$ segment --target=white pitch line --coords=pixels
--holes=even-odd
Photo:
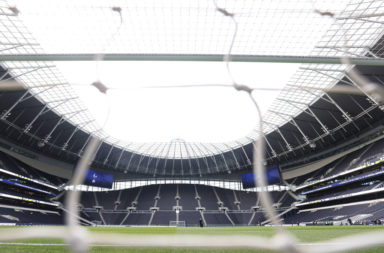
[[[62,244],[54,243],[16,243],[0,242],[0,245],[4,245],[17,246],[67,246],[70,244],[64,244],[60,243]]]
[[[69,246],[69,244],[61,243],[26,243],[8,242],[0,242],[0,247],[1,245],[16,246]],[[303,246],[327,246],[342,245],[346,243],[329,243],[323,242],[325,243],[299,243],[296,245]],[[121,247],[132,246],[130,245],[119,245],[99,244],[92,244],[89,246],[96,247]]]

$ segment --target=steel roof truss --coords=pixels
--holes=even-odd
[[[201,178],[202,176],[202,174],[200,162],[199,160],[201,159],[199,158],[196,159],[199,175]],[[190,147],[194,154],[196,154],[196,153],[193,147],[193,142],[190,146]]]
[[[122,159],[122,157],[127,148],[131,145],[129,144],[123,148],[121,148],[121,151],[119,156],[115,163],[114,168],[117,169],[121,159]]]
[[[44,68],[45,68],[45,66],[41,66],[41,67],[34,68],[25,72],[15,75],[13,75],[10,77],[6,79],[2,79],[0,82],[0,84],[3,82],[10,80],[14,80],[19,77],[21,77],[28,74]]]
[[[118,140],[117,142],[116,142],[112,144],[111,143],[111,147],[106,157],[103,162],[103,166],[104,164],[105,166],[108,161],[110,154],[111,156],[112,151],[115,146],[115,144],[119,142]]]
[[[213,161],[216,166],[216,170],[219,174],[220,171],[219,170],[218,164],[216,160],[215,155],[211,155],[210,151],[205,145],[205,144],[200,145],[207,151],[208,151],[208,153],[204,153],[205,157],[206,157],[210,156],[212,161]]]
[[[243,145],[237,141],[235,141],[240,147],[241,145],[241,148],[243,152],[244,153],[247,160],[247,164],[250,165],[252,165],[251,159],[249,157],[244,148],[244,145]],[[254,140],[248,137],[246,138],[249,140],[251,141],[249,142],[253,142]]]
[[[17,116],[13,119],[12,124],[15,124],[17,120],[22,116],[25,111],[25,109],[24,109],[20,110],[20,111]],[[8,125],[6,129],[7,132],[12,125]]]
[[[351,79],[348,75],[349,74],[343,75],[350,81],[348,82],[342,79],[337,78],[331,75],[325,73],[320,70],[316,69],[307,68],[305,69],[311,70],[317,73],[324,75],[340,82],[345,83],[345,84],[354,86],[357,88],[366,96],[376,104],[378,104],[378,102],[373,99],[364,89],[362,89],[360,85],[359,85]]]
[[[140,167],[141,163],[144,159],[146,156],[143,154],[142,154],[139,160],[139,162],[137,166],[136,173]],[[155,143],[154,143],[148,147],[147,146],[147,150],[149,150],[155,145],[157,144]],[[148,171],[148,167],[147,165],[146,172]],[[145,153],[147,153],[146,151]]]
[[[371,95],[370,95],[359,85],[347,75],[346,74],[346,78],[350,81],[352,85],[356,87],[370,99],[374,104],[378,105],[379,103],[374,99],[373,99]]]
[[[347,121],[352,122],[352,120],[348,114],[348,113],[343,110],[327,93],[324,93],[324,96],[319,96],[306,89],[303,88],[304,92],[305,90],[306,92],[316,96],[322,100],[323,100],[334,105],[343,115]]]
[[[51,138],[51,137],[53,133],[57,128],[60,125],[65,122],[66,118],[65,120],[63,116],[62,116],[51,130],[42,141],[43,141],[44,144],[48,143]]]
[[[370,113],[365,111],[367,110],[363,108],[356,100],[353,96],[349,96],[354,103],[360,108],[362,112],[366,112],[367,116],[371,118],[372,120],[373,118],[370,114]]]
[[[29,132],[33,125],[36,120],[41,116],[59,106],[69,101],[77,98],[78,97],[74,97],[72,98],[68,98],[56,100],[50,102],[61,102],[56,105],[52,107],[48,107],[48,106],[46,103],[44,106],[33,119],[31,122],[26,125],[23,132],[25,133]]]
[[[290,151],[292,151],[292,147],[286,139],[280,130],[278,126],[277,126],[272,123],[268,123],[270,122],[262,121],[266,124],[272,126],[272,128],[276,129],[276,130],[282,138],[286,145],[286,148]],[[283,149],[284,151],[284,148]]]
[[[84,143],[82,147],[77,154],[80,158],[81,157],[83,153],[85,148],[90,140],[92,136],[91,133],[90,133],[87,138],[87,139]]]
[[[328,133],[329,133],[328,127],[324,126],[326,125],[322,123],[322,122],[312,110],[309,105],[306,109],[302,109],[302,108],[296,105],[297,104],[305,104],[303,103],[291,100],[282,99],[278,99],[286,102],[292,106],[300,110],[304,113],[312,117],[321,125],[323,132]],[[307,111],[308,109],[308,113]]]
[[[233,157],[236,164],[236,166],[239,170],[240,168],[240,163],[238,161],[238,159],[237,159],[235,154],[234,153],[233,148],[230,148],[225,142],[224,144],[230,151]]]
[[[295,119],[290,115],[283,113],[278,112],[270,110],[269,111],[271,112],[285,120],[288,120],[285,117],[289,117],[287,118],[291,119],[287,121],[296,127],[302,136],[304,140],[307,144],[310,144],[310,140],[308,138],[304,133],[300,127],[297,123]]]
[[[271,145],[268,139],[268,137],[267,139],[265,135],[264,137],[267,144],[271,150],[273,157],[277,157],[277,153],[276,152]]]
[[[161,159],[159,158],[158,157],[154,168],[154,172],[153,176],[155,177],[156,176],[157,168],[158,165]],[[163,149],[162,147],[161,153],[163,153],[163,152],[167,146],[165,143],[160,143],[163,144]],[[147,167],[149,166],[150,162],[148,162]]]
[[[64,151],[65,150],[66,150],[70,141],[73,137],[75,133],[79,130],[81,126],[85,126],[92,122],[94,122],[94,120],[89,120],[91,121],[83,122],[75,127],[74,132],[73,130],[71,134],[65,143],[63,144],[61,149]]]
[[[211,169],[208,163],[207,158],[203,152],[201,150],[199,146],[194,143],[195,146],[199,152],[201,154],[204,161],[207,167],[207,172],[210,173],[211,173]],[[202,173],[201,169],[200,168],[200,176],[202,176],[201,172]]]
[[[183,142],[187,155],[187,158],[190,157],[191,157],[189,150],[188,151],[189,145],[186,144],[186,142]],[[190,168],[189,169],[190,175],[193,175],[193,173],[191,159],[187,159],[189,164]]]
[[[182,155],[183,153],[182,152],[181,143],[179,143],[180,155],[181,159],[180,157],[181,165],[181,174],[183,177],[184,173],[184,169],[182,159],[183,159]]]
[[[231,173],[230,169],[224,156],[223,152],[219,152],[221,151],[216,147],[216,145],[211,143],[210,145],[214,147],[214,149],[216,149],[219,153],[221,156],[223,160],[228,173]]]
[[[129,168],[131,164],[131,162],[134,156],[138,154],[139,153],[133,152],[132,151],[131,156],[128,163],[127,164],[125,171],[125,172],[128,171]],[[141,147],[145,146],[144,145],[143,143],[137,150],[137,151],[141,149]],[[136,171],[137,173],[137,170]]]

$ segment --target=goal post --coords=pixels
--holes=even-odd
[[[184,221],[170,221],[169,224],[169,226],[174,227],[186,227],[186,222]]]

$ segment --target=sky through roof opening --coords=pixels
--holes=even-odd
[[[101,125],[108,118],[105,127],[105,131],[112,136],[128,141],[143,142],[166,142],[175,139],[181,139],[191,142],[224,142],[236,140],[250,133],[256,126],[256,111],[247,94],[230,87],[200,87],[196,85],[213,84],[231,84],[224,64],[220,62],[138,62],[68,63],[56,63],[68,81],[73,84],[76,91]],[[255,87],[282,88],[296,69],[298,65],[285,64],[231,63],[231,68],[237,83]],[[262,111],[266,111],[279,92],[275,91],[255,91],[254,96],[260,104]],[[111,88],[108,92],[107,98],[92,87],[75,84],[89,84],[99,79],[107,86]],[[191,85],[196,87],[184,88],[166,88],[162,86],[184,86]],[[279,71],[279,75],[274,74]]]

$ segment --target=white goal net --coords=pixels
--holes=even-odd
[[[83,6],[74,9],[82,12],[65,19],[91,16],[93,10],[106,25],[98,28],[99,32],[108,31],[111,38],[105,38],[104,45],[111,44],[117,49],[113,53],[124,53],[126,48],[134,48],[136,53],[142,53],[148,46],[151,51],[144,51],[148,55],[156,53],[183,53],[207,55],[212,52],[223,55],[227,73],[222,73],[230,77],[232,84],[225,86],[247,94],[256,109],[255,115],[248,115],[257,119],[257,136],[255,140],[253,168],[257,178],[257,187],[266,187],[264,172],[264,161],[265,147],[264,128],[274,128],[276,123],[265,125],[275,119],[270,115],[263,119],[254,91],[264,90],[251,88],[246,84],[239,84],[231,73],[231,59],[244,53],[243,49],[250,48],[250,55],[267,56],[253,59],[262,62],[287,62],[329,64],[334,57],[339,61],[331,75],[337,75],[352,67],[348,57],[363,54],[378,38],[372,35],[383,34],[384,4],[369,0],[367,1],[343,1],[345,8],[341,10],[332,8],[339,1],[301,1],[304,5],[296,8],[298,1],[263,1],[260,6],[253,5],[256,1],[184,1],[190,4],[182,7],[182,1],[145,1],[145,6],[141,9],[138,1],[134,7],[123,1],[113,1],[114,7],[99,1],[93,6]],[[90,245],[99,244],[133,247],[205,247],[261,249],[286,252],[338,252],[384,245],[384,231],[349,236],[326,242],[305,245],[297,243],[297,239],[282,226],[268,192],[260,192],[260,199],[266,213],[267,218],[276,230],[276,234],[270,238],[242,234],[222,235],[153,235],[149,237],[106,233],[92,233],[79,225],[78,205],[81,191],[68,191],[65,207],[68,213],[65,227],[32,227],[0,231],[0,241],[35,238],[60,238],[66,240],[72,252],[88,252]],[[298,44],[293,40],[297,27],[305,25],[312,18],[321,29],[321,20],[331,23],[329,37],[320,38],[322,46],[316,46],[305,40]],[[86,171],[93,160],[101,141],[100,135],[93,129],[93,135],[76,167],[71,183],[76,186],[82,184]],[[20,55],[24,53],[40,55],[24,59],[27,65],[46,58],[41,49],[29,51],[16,51],[13,62],[10,54],[2,64],[12,70],[12,76],[20,76],[20,62],[24,63]],[[301,72],[306,77],[300,80],[313,94],[327,92],[336,78],[322,76],[321,82],[327,85],[312,83],[317,74],[302,68]],[[52,80],[43,83],[36,81],[50,73],[43,73],[28,79],[25,75],[16,80],[37,93],[51,85],[52,89],[67,87],[59,84],[54,85]],[[166,29],[157,31],[155,22],[149,22],[145,15],[151,16],[162,15],[175,15],[175,20],[171,19],[172,27],[178,30],[180,36]],[[383,93],[375,93],[375,85],[371,83],[367,90],[366,80],[356,74],[351,77],[360,88],[351,90],[343,89],[345,93],[363,92],[382,100]],[[18,19],[17,1],[2,1],[3,14],[7,19]],[[279,90],[288,97],[300,96],[302,91],[297,83],[289,89]],[[84,50],[97,51],[98,47],[92,48],[92,34],[81,35],[91,43],[84,43]],[[59,61],[68,56],[68,48],[63,48],[56,57],[51,55],[53,61]],[[133,28],[129,25],[144,20],[152,30]],[[194,19],[190,24],[178,23],[176,18],[190,15]],[[20,83],[14,82],[10,83],[0,82],[0,89],[12,89]],[[147,40],[136,39],[132,34],[140,34],[147,37],[149,31],[157,35]],[[186,227],[185,221],[170,221],[169,226]],[[93,55],[96,61],[109,59],[107,53]],[[60,9],[48,14],[47,23],[61,13]],[[176,46],[177,50],[172,50],[167,47],[162,52],[160,46],[163,44]],[[79,25],[87,27],[93,23],[82,19]],[[65,113],[65,107],[55,104],[56,111]],[[116,30],[126,32],[115,39],[115,34],[110,32]],[[262,26],[271,22],[277,32]],[[355,43],[348,48],[349,54],[343,54],[347,43]],[[199,37],[203,34],[207,34],[211,41],[205,41]],[[98,89],[105,94],[108,88],[101,84]],[[51,41],[47,41],[48,49],[51,42],[60,39],[50,36]],[[44,11],[45,7],[53,7],[47,2],[47,6],[36,4]],[[319,36],[308,27],[307,32],[314,36]],[[332,43],[326,44],[325,39],[336,38]],[[254,17],[253,23],[246,22],[248,17]],[[140,11],[140,15],[134,19],[134,11]],[[67,44],[75,43],[77,48],[77,42],[69,39]],[[159,2],[166,2],[165,7],[160,7]],[[110,14],[119,18],[104,18]],[[213,24],[225,24],[218,29]],[[214,85],[206,85],[211,88],[219,88]],[[65,35],[73,31],[63,31]],[[184,30],[183,25],[191,26]],[[40,19],[42,14],[35,13]],[[284,17],[289,21],[281,22]],[[259,36],[263,31],[266,36]],[[372,18],[374,22],[366,21]],[[193,28],[198,30],[186,31]],[[183,39],[175,40],[178,36]],[[301,17],[295,21],[294,17]],[[294,55],[299,57],[286,57]],[[312,56],[323,56],[318,58]],[[298,108],[296,113],[302,109]]]

